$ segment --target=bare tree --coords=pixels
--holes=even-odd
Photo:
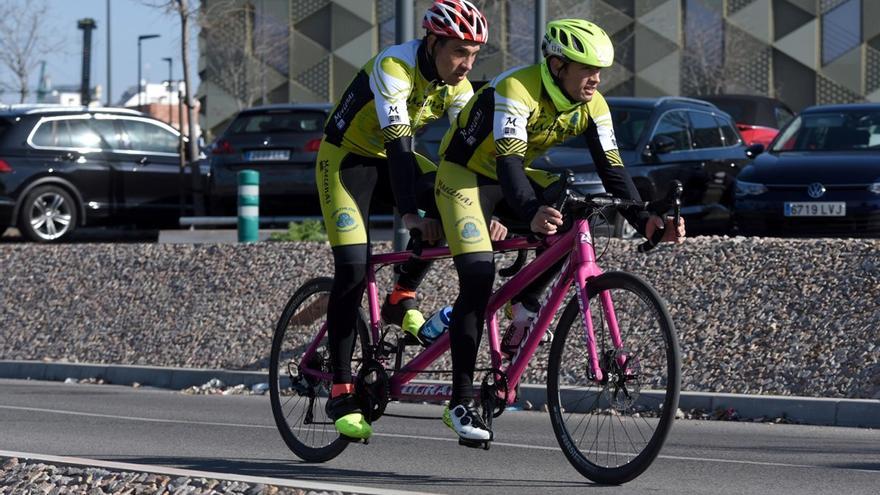
[[[290,35],[287,24],[273,19],[262,12],[256,10],[252,2],[239,0],[217,0],[205,6],[199,21],[206,47],[205,57],[207,78],[222,88],[235,100],[239,110],[252,106],[260,99],[265,104],[268,100],[266,79],[274,65],[286,65]]]
[[[49,27],[46,23],[48,8],[43,0],[29,2],[26,7],[16,0],[3,0],[0,4],[0,65],[12,74],[6,76],[0,84],[4,90],[8,90],[18,93],[20,102],[24,104],[30,92],[29,82],[32,71],[38,66],[41,57],[60,48],[61,41],[53,42]]]
[[[195,104],[193,96],[194,88],[190,75],[189,46],[190,24],[197,14],[198,6],[192,8],[189,0],[142,0],[144,4],[152,7],[165,9],[166,11],[179,17],[181,29],[181,58],[183,66],[183,74],[186,93],[184,101],[187,109],[188,131],[189,138],[185,153],[191,169],[194,215],[199,216],[204,215],[204,198],[202,189],[200,168],[197,162],[199,154],[198,141],[199,137],[195,125]]]
[[[724,33],[719,33],[716,26],[703,26],[691,25],[686,32],[686,39],[681,61],[682,92],[696,96],[738,93],[758,93],[765,94],[770,91],[771,87],[753,87],[759,85],[748,81],[747,73],[759,70],[756,66],[762,51],[769,49],[746,33],[727,25]]]

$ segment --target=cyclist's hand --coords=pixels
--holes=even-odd
[[[404,225],[407,230],[419,229],[422,233],[422,240],[428,242],[436,242],[442,238],[442,226],[439,220],[431,218],[423,218],[415,214],[410,213],[403,215],[402,218]]]
[[[532,232],[545,235],[553,235],[556,233],[558,226],[562,226],[563,222],[562,214],[557,210],[549,206],[542,205],[530,223],[530,228]]]
[[[684,219],[680,218],[678,227],[673,229],[673,221],[672,217],[667,217],[664,226],[664,221],[658,216],[652,215],[649,219],[646,225],[645,234],[646,238],[651,239],[654,232],[659,228],[666,230],[660,242],[671,242],[680,243],[684,242],[686,233]]]
[[[507,235],[508,231],[507,227],[502,224],[497,218],[493,217],[490,223],[490,239],[493,241],[499,241],[505,239]]]

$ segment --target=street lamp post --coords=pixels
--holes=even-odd
[[[141,95],[142,91],[141,74],[142,56],[141,54],[142,50],[141,48],[143,40],[157,38],[161,36],[158,34],[149,34],[145,35],[138,35],[138,78],[137,82],[138,102],[138,111],[142,111],[142,100]]]
[[[173,82],[172,75],[172,67],[173,59],[170,57],[165,57],[162,59],[168,63],[169,76],[168,74],[168,112],[169,110],[168,121],[169,125],[173,126],[172,109],[172,86]]]

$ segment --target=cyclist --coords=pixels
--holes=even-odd
[[[453,120],[474,92],[466,77],[482,44],[487,40],[487,22],[482,13],[468,0],[435,0],[425,13],[423,23],[426,33],[423,38],[387,48],[366,63],[346,89],[327,121],[317,159],[316,177],[322,212],[335,263],[335,274],[327,309],[328,343],[333,374],[331,396],[326,405],[327,413],[342,436],[357,440],[367,439],[373,431],[360,410],[354,394],[351,366],[356,334],[355,329],[358,309],[364,292],[369,243],[366,221],[372,197],[393,199],[407,229],[419,229],[426,241],[437,241],[443,234],[436,214],[422,218],[417,210],[435,211],[431,195],[437,166],[412,151],[413,131],[446,113]],[[386,322],[401,325],[406,311],[415,307],[415,290],[429,267],[428,263],[413,261],[403,267],[394,290],[387,298],[381,312]]]
[[[528,221],[531,232],[544,235],[554,235],[563,221],[561,213],[550,206],[562,188],[557,175],[528,167],[531,160],[553,146],[575,135],[584,135],[591,155],[607,192],[620,198],[641,199],[620,157],[614,135],[611,115],[604,97],[597,91],[601,70],[613,63],[613,46],[607,34],[593,23],[578,19],[563,19],[549,22],[542,45],[545,60],[538,64],[512,69],[499,75],[478,91],[461,112],[441,143],[441,162],[436,176],[435,198],[459,278],[459,294],[454,304],[450,329],[453,375],[451,400],[443,415],[444,422],[457,433],[463,446],[481,446],[492,439],[492,433],[482,420],[472,398],[475,363],[484,323],[484,314],[493,285],[495,268],[486,219],[507,209],[521,220]],[[684,223],[672,228],[672,221],[642,213],[626,213],[628,221],[642,234],[649,238],[657,228],[665,228],[663,241],[681,241],[684,236]],[[537,300],[553,273],[551,269],[550,275],[528,287],[517,298]]]

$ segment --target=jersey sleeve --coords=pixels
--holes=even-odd
[[[412,90],[413,85],[412,74],[405,62],[392,56],[380,56],[375,59],[370,77],[370,86],[373,93],[379,125],[383,132],[384,141],[388,142],[406,136],[413,136],[407,108],[407,100]]]
[[[451,100],[448,106],[447,112],[450,124],[454,126],[456,118],[474,94],[472,86],[469,81],[465,80],[458,85],[459,87],[464,86],[464,87],[460,89],[456,86],[456,92],[452,95]]]
[[[527,150],[528,135],[526,129],[528,120],[534,107],[534,100],[528,93],[524,86],[514,78],[509,77],[500,81],[496,87],[493,123],[493,133],[496,151],[496,157],[500,157],[513,155],[524,158]]]
[[[617,144],[614,132],[612,118],[608,104],[601,94],[596,93],[588,106],[591,122],[594,126],[597,136],[597,140],[598,146],[591,146],[590,150],[593,157],[594,163],[599,163],[599,159],[596,155],[602,154],[610,166],[617,167],[623,167],[624,165]]]

